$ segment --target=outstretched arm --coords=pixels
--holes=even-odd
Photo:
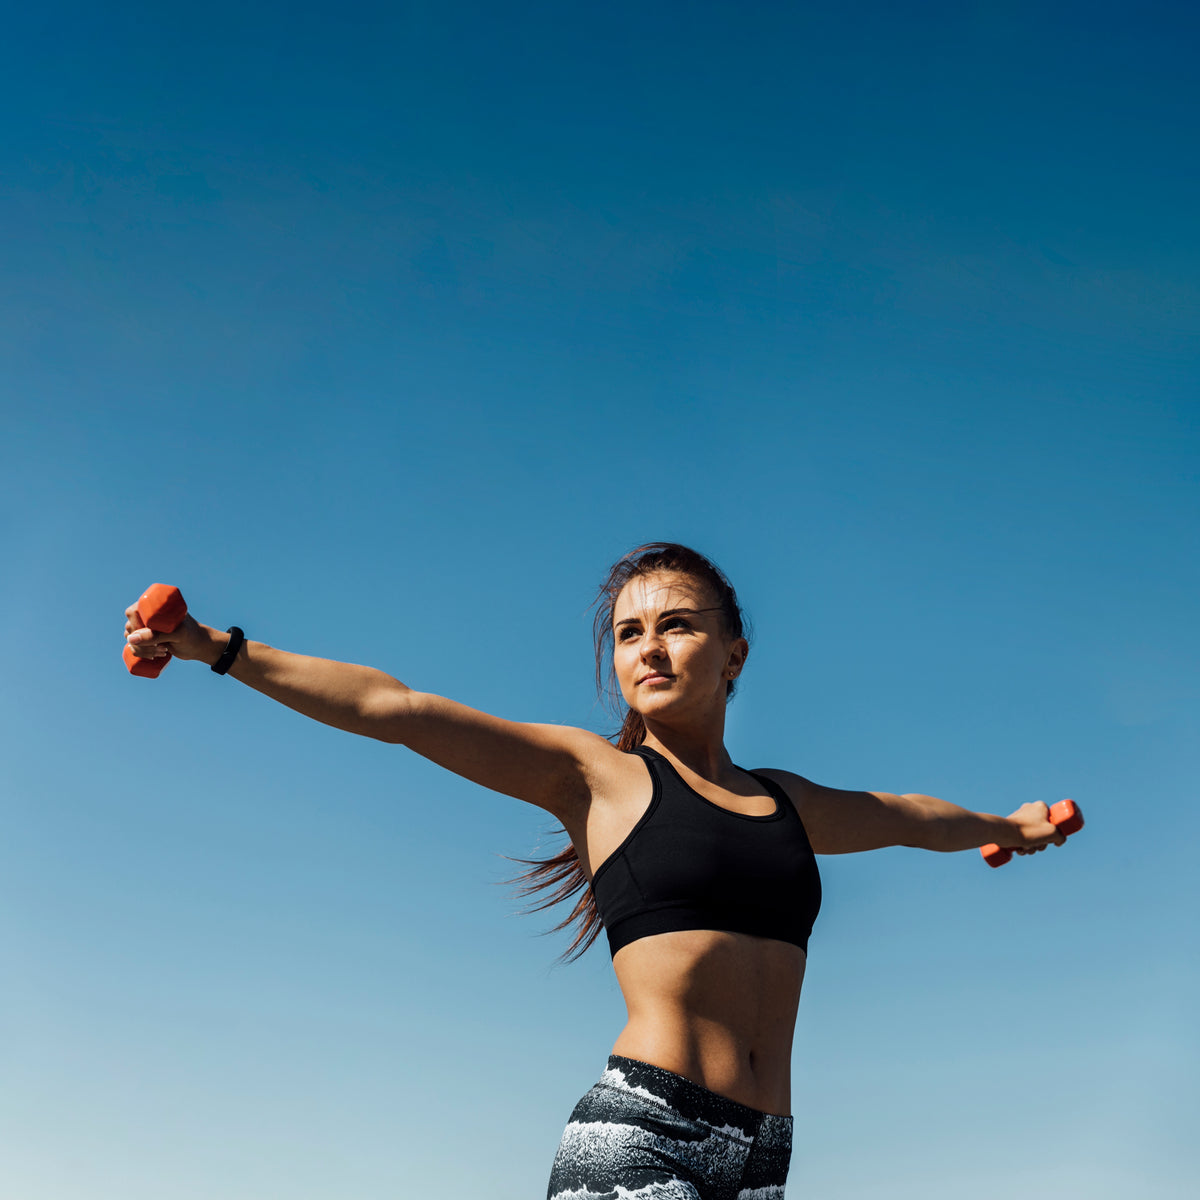
[[[247,639],[228,673],[235,679],[306,716],[342,730],[407,747],[449,769],[484,786],[538,805],[565,821],[586,806],[590,793],[588,782],[600,759],[618,753],[603,738],[578,728],[507,721],[444,698],[415,691],[388,674],[374,668],[292,653]],[[135,605],[126,611],[127,642],[139,658],[169,653],[180,659],[215,663],[230,642],[227,634],[187,617],[175,631],[157,634],[140,626]]]
[[[815,852],[823,854],[851,853],[892,846],[904,846],[947,852],[976,848],[991,843],[1029,854],[1066,839],[1049,820],[1049,806],[1040,802],[1026,803],[1008,817],[974,812],[928,795],[844,790],[825,787],[786,771],[767,772],[781,783],[799,810]]]
[[[281,651],[263,643],[246,640],[228,672],[230,676],[310,718],[353,733],[389,741],[390,717],[400,699],[412,691],[398,680],[377,669]],[[169,653],[180,659],[215,664],[229,643],[229,635],[186,616],[176,631],[158,634],[147,628],[139,628],[136,607],[126,610],[126,642],[140,658]]]

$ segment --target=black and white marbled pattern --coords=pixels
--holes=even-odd
[[[649,1064],[613,1055],[599,1081],[576,1106],[558,1149],[547,1194],[548,1200],[782,1200],[791,1151],[792,1118],[761,1113],[717,1095],[691,1081]]]

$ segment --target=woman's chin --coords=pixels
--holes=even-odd
[[[653,721],[668,721],[682,713],[683,708],[675,698],[665,696],[659,697],[641,698],[637,706],[637,710],[644,720]]]

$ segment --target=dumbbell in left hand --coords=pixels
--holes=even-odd
[[[1069,799],[1064,799],[1051,806],[1049,810],[1049,819],[1063,835],[1069,837],[1083,827],[1084,821],[1082,814],[1075,802]],[[1002,866],[1011,860],[1015,851],[1011,848],[1002,848],[993,843],[981,847],[980,853],[989,866],[994,868]]]

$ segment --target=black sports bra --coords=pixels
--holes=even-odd
[[[821,886],[814,854],[798,812],[778,784],[760,775],[753,775],[776,801],[776,812],[761,817],[735,813],[706,799],[685,783],[668,759],[647,746],[632,751],[646,761],[653,783],[651,804],[622,844],[597,868],[591,885],[613,954],[631,942],[657,933],[701,929],[737,932],[793,943],[805,950],[821,901]]]

